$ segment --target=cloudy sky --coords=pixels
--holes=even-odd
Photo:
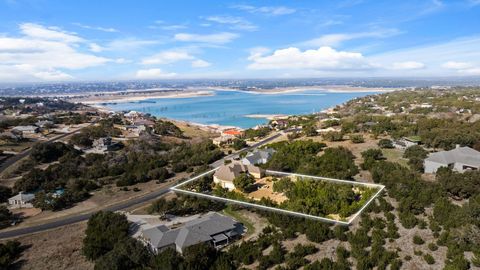
[[[480,76],[480,0],[420,0],[376,1],[372,0],[310,1],[149,1],[104,0],[100,1],[46,0],[0,0],[0,82],[109,80],[124,79],[224,78],[277,78],[407,76]]]

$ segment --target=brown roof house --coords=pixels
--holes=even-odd
[[[220,186],[229,190],[234,190],[235,188],[233,181],[238,176],[243,173],[247,173],[251,175],[257,179],[263,177],[264,173],[262,169],[256,166],[252,165],[245,165],[237,161],[235,161],[226,165],[222,165],[215,173],[213,177],[215,183],[220,185]]]

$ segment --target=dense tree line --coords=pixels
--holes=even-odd
[[[289,172],[294,172],[327,177],[345,179],[352,179],[353,176],[358,173],[358,169],[354,162],[354,155],[348,149],[341,147],[325,149],[323,155],[317,155],[325,146],[325,144],[311,141],[299,141],[275,143],[269,146],[276,150],[276,151],[265,167],[274,170]]]

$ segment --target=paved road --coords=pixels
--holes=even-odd
[[[10,157],[6,160],[0,165],[0,173],[1,173],[9,167],[18,161],[29,155],[31,151],[31,147],[15,155]],[[75,133],[79,131],[80,130],[75,130],[75,131],[63,134],[52,138],[47,141],[48,142],[56,141]]]
[[[39,232],[60,227],[71,224],[87,220],[96,212],[91,212],[89,213],[81,214],[64,218],[62,219],[38,225],[6,231],[0,233],[0,239],[16,237]],[[131,200],[108,207],[101,210],[112,211],[117,211],[125,209],[138,204],[144,203],[159,197],[170,191],[170,187],[176,185],[180,181],[176,181],[168,184],[163,188],[159,190]],[[222,165],[225,159],[237,157],[241,153],[263,145],[277,138],[282,135],[282,133],[278,133],[261,141],[253,145],[243,149],[238,152],[225,157],[211,164],[214,167]],[[57,140],[61,138],[56,138]]]

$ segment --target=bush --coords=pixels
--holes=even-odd
[[[416,235],[414,235],[413,239],[413,243],[417,245],[423,245],[425,242],[420,236]]]
[[[391,140],[387,139],[382,139],[378,142],[378,146],[381,148],[384,148],[389,149],[394,148],[393,142]]]
[[[351,139],[352,143],[358,144],[359,143],[364,143],[365,141],[364,137],[362,136],[364,135],[360,135],[361,134],[357,135],[351,135],[350,137],[350,141]]]
[[[438,250],[438,246],[437,245],[433,243],[429,243],[428,246],[429,250],[434,251]]]
[[[83,241],[83,252],[86,257],[91,260],[95,260],[99,258],[114,249],[116,244],[128,237],[129,223],[124,215],[111,212],[105,212],[101,211],[96,213],[89,219],[86,231],[86,236]]]
[[[424,259],[427,263],[428,264],[430,265],[435,263],[435,261],[432,255],[428,254],[425,254],[423,257]]]
[[[5,243],[0,243],[0,269],[10,269],[10,268],[15,261],[19,258],[23,250],[19,241],[9,241]]]

